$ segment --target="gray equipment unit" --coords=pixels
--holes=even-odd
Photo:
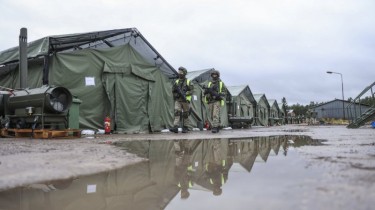
[[[1,113],[3,118],[1,123],[3,127],[7,128],[32,129],[40,129],[49,128],[53,129],[60,128],[62,124],[67,129],[67,114],[72,102],[72,95],[69,90],[63,87],[43,86],[39,88],[16,90],[8,92],[8,94],[2,94],[0,97],[0,103]]]

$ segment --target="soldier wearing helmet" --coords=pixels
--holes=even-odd
[[[217,70],[213,70],[211,73],[211,77],[215,77],[216,76],[212,76],[216,74],[218,77],[219,79],[220,75],[220,72]]]
[[[175,103],[175,108],[174,106],[175,111],[174,126],[168,130],[172,131],[170,132],[178,133],[178,129],[180,125],[180,121],[182,121],[182,133],[187,133],[188,131],[189,118],[190,112],[189,113],[190,108],[191,94],[192,96],[193,86],[188,78],[186,78],[187,72],[186,68],[182,67],[179,67],[178,71],[179,77],[175,82],[173,86],[172,91],[174,97]]]
[[[179,70],[178,72],[179,76],[180,79],[184,79],[186,77],[187,73],[187,69],[183,67],[179,67],[178,71]]]
[[[220,72],[217,70],[213,70],[211,73],[211,80],[208,84],[207,89],[206,87],[204,92],[205,96],[205,102],[208,103],[209,107],[209,116],[211,116],[211,123],[212,133],[217,133],[219,132],[220,120],[220,112],[221,106],[224,106],[225,104],[226,93],[227,91],[226,87],[220,78]]]

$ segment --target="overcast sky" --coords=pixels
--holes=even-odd
[[[136,27],[144,36],[173,67],[185,66],[189,71],[211,68],[220,70],[222,79],[227,86],[247,84],[254,93],[265,93],[268,99],[275,99],[279,102],[285,96],[289,105],[297,103],[307,105],[310,101],[319,102],[329,101],[337,98],[341,99],[341,79],[339,74],[326,74],[327,70],[343,73],[345,99],[355,97],[367,86],[375,82],[375,0],[199,0],[60,0],[0,0],[0,51],[17,46],[20,27],[28,28],[28,41],[32,41],[46,36]]]

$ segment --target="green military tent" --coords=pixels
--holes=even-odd
[[[266,136],[262,137],[257,137],[259,138],[258,143],[258,156],[257,158],[259,162],[263,162],[261,161],[267,162],[267,160],[270,154],[271,150],[270,136]]]
[[[270,106],[266,97],[265,94],[254,94],[254,97],[257,103],[256,112],[256,125],[262,126],[266,126],[268,125],[268,121],[269,115]]]
[[[243,127],[245,128],[250,127],[253,122],[255,114],[256,102],[250,89],[248,85],[242,85],[238,86],[228,86],[227,88],[232,96],[231,100],[229,104],[229,112],[228,110],[229,118],[229,122],[232,128],[239,128]]]
[[[136,28],[112,30],[54,36],[49,36],[29,43],[27,51],[28,65],[28,87],[33,88],[48,85],[62,86],[68,88],[72,94],[82,101],[79,108],[79,124],[82,129],[94,129],[103,128],[103,121],[106,116],[110,116],[112,120],[112,130],[121,133],[135,133],[153,131],[159,131],[172,125],[173,115],[173,99],[171,91],[171,79],[177,78],[177,72],[151,45]],[[10,49],[0,52],[0,86],[11,88],[20,88],[18,68],[19,64],[19,51],[18,46]]]
[[[271,125],[272,126],[280,123],[279,114],[280,110],[277,102],[275,99],[268,99],[268,102],[270,106],[269,119],[269,125]]]
[[[193,99],[191,105],[192,108],[201,118],[204,123],[207,119],[209,122],[210,118],[206,116],[209,115],[207,103],[206,105],[204,101],[205,101],[202,88],[203,86],[207,86],[211,79],[211,72],[215,71],[216,70],[214,68],[206,69],[188,72],[187,77],[189,79],[193,82],[194,86],[194,93]],[[227,104],[226,102],[225,105],[221,107],[221,117],[220,126],[223,127],[228,127],[229,123],[228,118],[228,111]],[[197,121],[196,117],[195,117],[191,115],[190,118],[193,125],[195,125]],[[228,90],[226,98],[227,103],[231,97],[231,94]],[[226,83],[223,80],[224,84]]]
[[[278,154],[280,150],[282,139],[283,138],[285,137],[283,136],[270,136],[270,142],[272,150],[274,155],[278,155]]]
[[[236,145],[236,155],[234,161],[235,163],[239,163],[247,172],[251,172],[252,167],[253,168],[256,158],[258,155],[258,141],[253,138],[248,139],[239,140],[237,139],[232,143]]]
[[[199,126],[197,126],[200,122],[203,123],[206,121],[207,117],[207,112],[208,106],[204,102],[203,88],[202,90],[203,85],[207,83],[206,81],[210,79],[210,74],[212,70],[206,71],[208,70],[201,70],[197,71],[189,71],[186,77],[191,81],[194,87],[194,89],[191,103],[192,113],[189,118],[192,124],[188,126],[192,128]]]

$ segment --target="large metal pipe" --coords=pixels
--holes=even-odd
[[[52,113],[60,113],[67,112],[71,105],[72,101],[72,96],[69,90],[63,87],[41,86],[43,87],[31,89],[26,89],[13,91],[7,102],[7,106],[12,113],[15,109],[20,109],[23,111],[27,107],[42,108],[43,112]]]
[[[28,74],[27,55],[27,30],[26,28],[22,28],[20,29],[19,44],[19,66],[20,84],[20,88],[27,88],[28,86],[27,82],[28,78]]]

